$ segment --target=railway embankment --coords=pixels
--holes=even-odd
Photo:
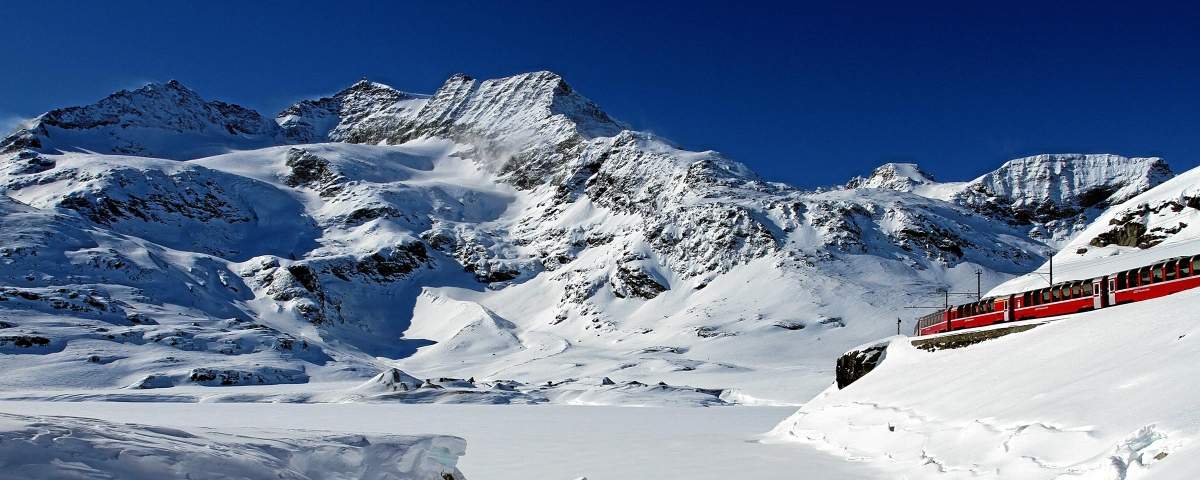
[[[1027,331],[1045,323],[1044,322],[1024,322],[1015,324],[999,325],[988,328],[911,338],[910,342],[916,348],[930,352],[941,350],[962,348],[1015,333]],[[845,388],[872,371],[885,360],[887,345],[892,339],[885,339],[873,344],[868,344],[846,352],[837,359],[835,370],[836,383],[839,389]]]

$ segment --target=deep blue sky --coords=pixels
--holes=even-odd
[[[948,180],[971,178],[1013,157],[1042,152],[1100,152],[1164,156],[1178,171],[1200,164],[1200,7],[1134,1],[1106,7],[1098,2],[1056,6],[1007,2],[765,4],[746,2],[556,2],[305,3],[301,2],[5,2],[0,39],[0,120],[33,116],[52,107],[92,102],[117,89],[157,80],[178,79],[204,95],[273,113],[297,99],[331,93],[365,76],[407,91],[431,92],[455,71],[488,78],[541,69],[554,70],[613,115],[693,149],[716,149],[750,165],[765,177],[810,187],[841,182],[886,161],[916,161],[937,177]]]

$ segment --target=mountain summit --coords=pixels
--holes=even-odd
[[[24,148],[31,148],[46,151],[89,151],[180,159],[192,158],[224,152],[230,148],[246,148],[266,146],[278,142],[279,126],[252,110],[220,101],[207,101],[178,81],[172,80],[165,83],[152,83],[133,90],[121,90],[91,105],[52,110],[34,119],[27,128],[21,129],[0,141],[0,151],[11,152]]]

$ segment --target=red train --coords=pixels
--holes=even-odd
[[[1163,296],[1200,286],[1200,255],[1171,258],[1151,265],[1090,279],[1058,283],[1048,287],[1004,296],[984,298],[977,302],[955,306],[919,318],[915,331],[917,336],[978,327],[1004,322],[1049,317],[1086,311]]]

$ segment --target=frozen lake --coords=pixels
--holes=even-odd
[[[82,416],[117,421],[187,428],[214,427],[226,432],[244,428],[279,428],[403,434],[436,433],[460,436],[467,440],[467,452],[459,467],[472,480],[526,480],[530,478],[570,480],[586,476],[589,480],[616,479],[780,479],[817,478],[829,480],[886,477],[866,464],[851,462],[797,444],[760,444],[755,439],[793,412],[796,407],[729,407],[707,408],[681,407],[595,407],[587,406],[314,404],[57,402],[0,402],[0,413]]]

